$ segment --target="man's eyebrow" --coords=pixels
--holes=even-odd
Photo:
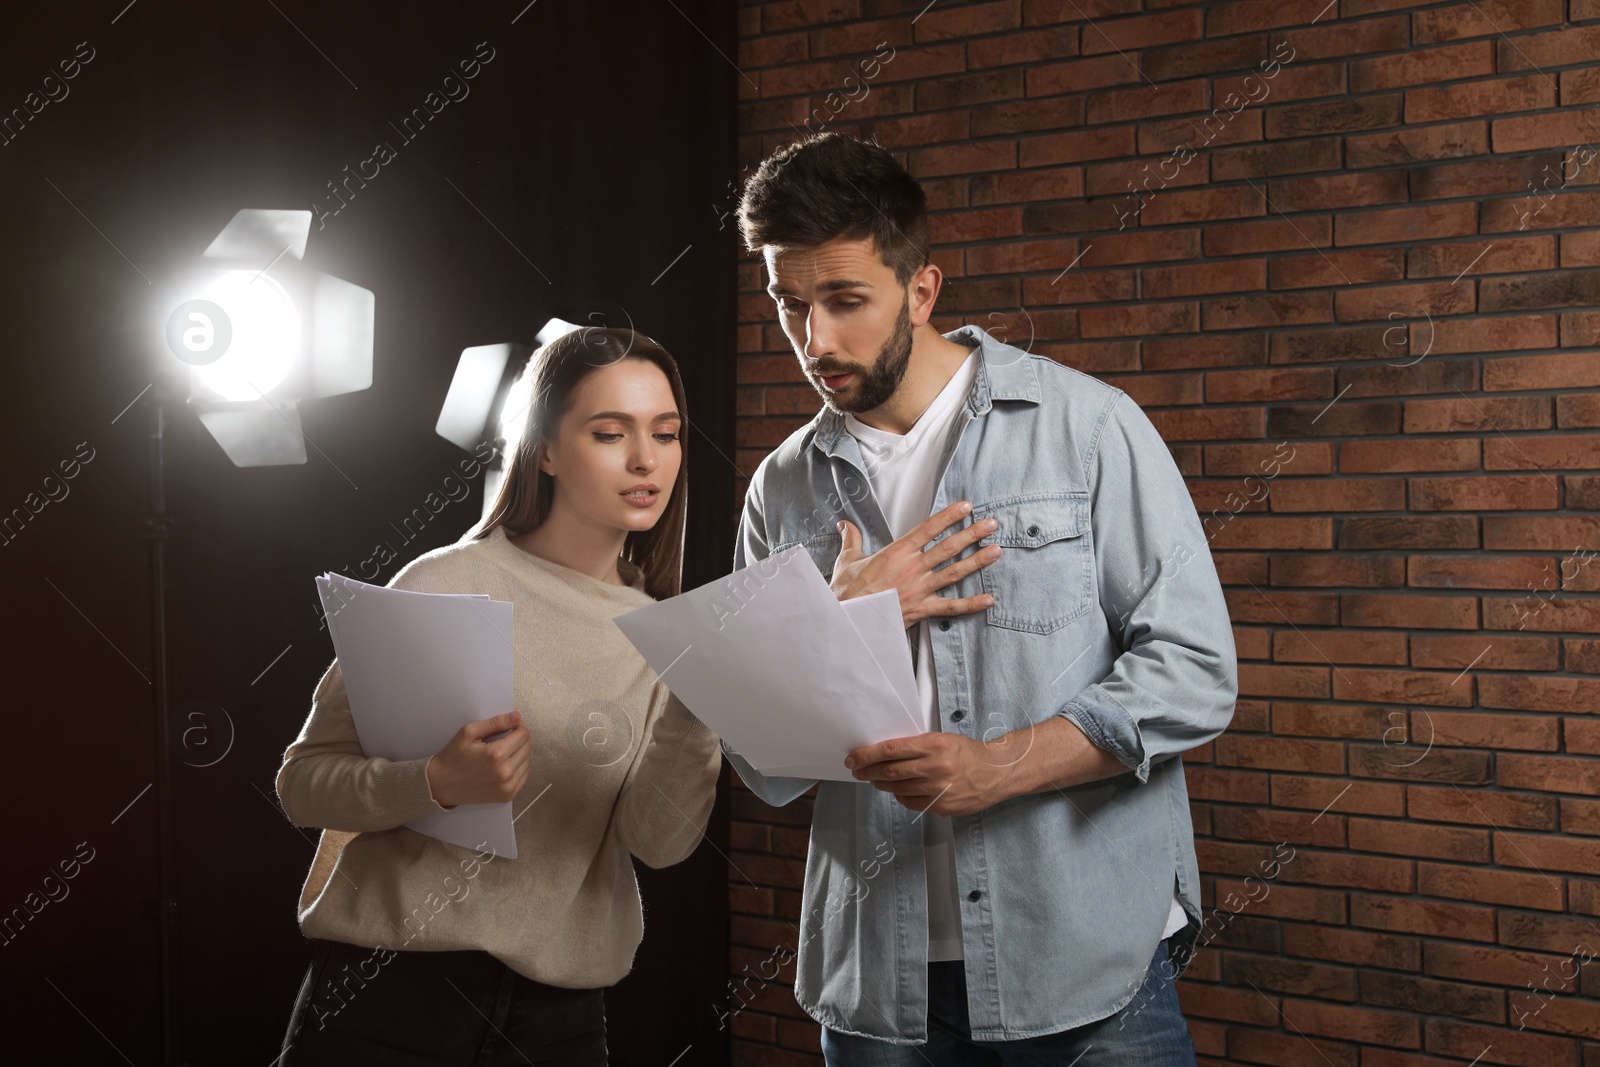
[[[819,289],[826,293],[847,289],[872,289],[871,283],[865,280],[853,279],[835,279],[821,283]],[[775,282],[767,287],[767,291],[774,296],[792,296],[797,295]]]
[[[585,423],[606,419],[610,419],[630,423],[635,421],[633,416],[629,413],[617,411],[603,411],[590,416]],[[681,420],[681,414],[674,410],[660,413],[654,417],[653,422],[658,422],[674,420]]]

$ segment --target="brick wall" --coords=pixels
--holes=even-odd
[[[1600,565],[1600,357],[1600,0],[1499,0],[1421,5],[1401,0],[1254,0],[1200,5],[1141,0],[1003,0],[987,3],[804,0],[740,6],[741,161],[749,165],[808,126],[871,133],[902,157],[929,192],[936,259],[948,279],[936,324],[971,323],[1126,389],[1166,437],[1205,521],[1236,629],[1242,693],[1231,730],[1187,759],[1208,918],[1207,945],[1179,986],[1202,1063],[1414,1067],[1468,1063],[1600,1067],[1600,967],[1580,965],[1600,943]],[[773,810],[735,786],[730,881],[733,916],[729,1022],[737,1064],[818,1064],[816,1030],[793,1003],[789,981],[810,805]],[[756,259],[740,265],[739,466],[745,472],[819,407],[777,325]]]

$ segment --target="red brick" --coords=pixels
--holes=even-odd
[[[1487,516],[1484,522],[1484,547],[1521,550],[1547,549],[1556,551],[1571,552],[1600,543],[1600,524],[1595,518],[1584,516]]]
[[[1239,736],[1224,734],[1215,740],[1218,766],[1235,766],[1259,769],[1283,770],[1330,774],[1342,773],[1344,765],[1344,747],[1338,742]]]
[[[1312,630],[1298,633],[1281,630],[1272,636],[1272,657],[1281,662],[1338,662],[1342,664],[1375,664],[1402,665],[1406,663],[1405,635],[1394,633],[1335,630]]]
[[[1486,477],[1416,478],[1409,481],[1409,506],[1411,510],[1465,510],[1469,511],[1551,509],[1559,506],[1557,486],[1548,479],[1536,476],[1490,476]]]
[[[1503,351],[1555,347],[1557,342],[1557,320],[1553,314],[1452,319],[1420,324],[1414,328],[1413,348],[1428,353],[1449,354],[1465,352],[1475,354]],[[1490,376],[1486,366],[1485,375],[1487,389]]]
[[[1284,452],[1285,444],[1222,444],[1205,446],[1205,474],[1210,475],[1274,475],[1290,468],[1297,474],[1326,474],[1332,471],[1333,444],[1329,442],[1296,442],[1287,446],[1290,451]]]
[[[1405,1048],[1421,1048],[1421,1028],[1418,1020],[1402,1014],[1322,1003],[1285,999],[1282,1010],[1285,1024],[1303,1033]]]
[[[1357,813],[1398,816],[1405,812],[1405,786],[1393,783],[1354,781],[1276,773],[1271,776],[1271,801],[1274,806],[1307,808],[1318,812]]]
[[[1529,469],[1600,469],[1600,435],[1575,435],[1544,435],[1537,437],[1486,437],[1484,443],[1484,468],[1488,470]]]
[[[1555,639],[1551,638],[1463,635],[1416,634],[1411,639],[1412,666],[1426,668],[1500,670],[1551,671],[1557,669],[1558,652]]]
[[[1326,698],[1330,696],[1329,676],[1327,668],[1288,665],[1240,664],[1238,670],[1239,694],[1247,696],[1281,696],[1307,698]]]
[[[1314,23],[1326,11],[1326,0],[1238,0],[1210,8],[1206,16],[1205,37],[1220,37],[1260,30]]]
[[[1021,63],[1033,63],[1077,55],[1078,36],[1076,27],[1052,28],[992,37],[977,38],[968,42],[968,68],[976,70]]]
[[[1429,1015],[1444,1015],[1501,1024],[1505,1019],[1505,999],[1501,991],[1462,983],[1448,982],[1408,975],[1398,975],[1365,971],[1361,973],[1360,992],[1362,1003],[1413,1011]]]
[[[1543,75],[1534,74],[1490,80],[1482,80],[1408,90],[1405,100],[1405,120],[1409,123],[1426,123],[1504,113],[1548,109],[1556,106],[1556,87]],[[1460,9],[1443,8],[1435,10],[1442,15],[1457,16]]]
[[[1338,169],[1342,156],[1342,142],[1337,136],[1318,139],[1262,144],[1246,144],[1236,147],[1216,149],[1211,155],[1213,179],[1218,181],[1246,179],[1270,175],[1295,174]],[[1273,206],[1283,211],[1296,210],[1291,206],[1278,203],[1275,190],[1269,189],[1269,199]]]
[[[1335,625],[1337,620],[1337,596],[1332,594],[1296,593],[1274,590],[1270,597],[1257,590],[1224,590],[1229,607],[1230,618],[1236,622],[1287,623],[1298,625]],[[1268,518],[1241,517],[1233,520],[1224,530],[1223,534],[1246,523],[1294,522],[1298,520],[1276,520]]]
[[[1414,246],[1408,250],[1408,277],[1442,276],[1451,278],[1454,285],[1460,279],[1489,274],[1549,270],[1556,266],[1555,242],[1551,235],[1518,239],[1514,238],[1485,243],[1478,239],[1448,244]]]
[[[1357,284],[1399,280],[1405,276],[1405,252],[1400,249],[1366,249],[1358,251],[1334,252],[1274,259],[1271,264],[1271,288],[1276,289],[1327,287],[1342,284]]]
[[[1420,934],[1426,936],[1490,942],[1495,941],[1495,911],[1491,908],[1452,904],[1406,898],[1357,895],[1351,899],[1351,922],[1353,926]]]
[[[1416,587],[1435,588],[1523,589],[1526,582],[1536,579],[1549,569],[1549,561],[1528,557],[1474,555],[1470,557],[1454,556],[1412,556],[1409,567],[1409,584]]]
[[[1284,924],[1283,929],[1283,948],[1288,955],[1346,963],[1361,966],[1415,971],[1420,967],[1422,957],[1420,943],[1414,938],[1358,930]]]
[[[1475,629],[1477,625],[1477,599],[1472,597],[1431,596],[1414,594],[1346,594],[1341,597],[1341,624],[1347,626],[1388,626],[1433,629]]]
[[[1087,120],[1090,124],[1117,122],[1203,110],[1207,100],[1207,86],[1203,78],[1128,89],[1109,89],[1094,94],[1088,101]]]
[[[1479,441],[1470,439],[1408,441],[1405,448],[1398,448],[1392,441],[1344,441],[1339,443],[1339,470],[1346,473],[1372,473],[1441,470],[1474,470],[1479,468]]]
[[[915,21],[913,28],[918,42],[948,39],[1017,28],[1021,25],[1020,0],[996,0],[988,3],[972,3],[948,9],[924,11]]]
[[[1291,292],[1291,293],[1232,296],[1208,299],[1201,302],[1201,323],[1204,330],[1219,330],[1316,324],[1330,322],[1332,317],[1327,294],[1318,292]]]
[[[1430,48],[1413,48],[1401,54],[1368,59],[1351,60],[1349,73],[1350,91],[1354,93],[1378,92],[1390,89],[1479,77],[1495,73],[1494,43],[1486,39]]]
[[[1213,832],[1216,837],[1271,843],[1288,843],[1338,847],[1345,846],[1344,818],[1340,816],[1315,817],[1309,813],[1300,811],[1288,812],[1237,807],[1219,806],[1213,810]]]
[[[1420,785],[1407,785],[1406,789],[1406,814],[1413,819],[1434,822],[1457,822],[1494,828],[1509,827],[1552,830],[1556,828],[1556,799],[1551,797],[1475,790],[1469,793],[1458,788]]]
[[[1314,59],[1367,55],[1404,49],[1409,43],[1409,18],[1403,14],[1388,17],[1352,20],[1327,18],[1317,27],[1296,29],[1274,33],[1272,39],[1275,46],[1282,40],[1292,43],[1291,63],[1297,64]]]
[[[1475,0],[1473,4],[1463,9],[1435,8],[1416,12],[1413,16],[1412,39],[1417,44],[1474,37],[1495,36],[1546,25],[1559,25],[1564,21],[1563,0]]]
[[[1414,516],[1392,517],[1359,516],[1343,519],[1337,546],[1342,549],[1475,549],[1480,547],[1477,519],[1465,516]]]
[[[1577,1067],[1576,1047],[1573,1042],[1504,1027],[1480,1025],[1446,1019],[1429,1019],[1426,1024],[1426,1043],[1431,1051],[1465,1061],[1478,1057],[1481,1063],[1524,1065],[1531,1067]]]
[[[1489,151],[1489,128],[1485,121],[1469,121],[1446,126],[1427,126],[1386,131],[1349,137],[1346,141],[1346,166],[1353,169],[1424,162],[1484,155]]]
[[[1584,758],[1536,755],[1505,754],[1499,757],[1496,768],[1497,782],[1502,788],[1535,790],[1545,792],[1572,793],[1588,796],[1600,795],[1600,761]]]
[[[1484,707],[1539,711],[1568,712],[1590,712],[1600,707],[1600,679],[1550,677],[1546,676],[1488,675],[1479,678],[1480,700]]]
[[[1279,700],[1272,703],[1272,730],[1276,735],[1309,736],[1333,739],[1343,738],[1370,739],[1384,734],[1392,721],[1391,716],[1399,716],[1398,721],[1404,724],[1404,713],[1382,707],[1342,704],[1302,704]]]
[[[1520,152],[1546,148],[1562,148],[1594,140],[1594,131],[1600,109],[1574,109],[1525,117],[1510,117],[1493,120],[1491,134],[1494,153]],[[1558,31],[1563,34],[1577,35],[1596,27]]]
[[[1278,1024],[1278,1016],[1274,1005],[1253,991],[1235,990],[1220,986],[1205,985],[1189,982],[1180,982],[1177,986],[1182,1012],[1187,1017],[1222,1019],[1259,1026],[1274,1026]]]
[[[1502,866],[1529,868],[1541,871],[1567,871],[1593,875],[1600,874],[1600,840],[1587,840],[1567,835],[1544,835],[1502,832],[1496,832],[1494,836],[1495,861]]]
[[[1393,320],[1404,317],[1465,314],[1475,310],[1475,296],[1472,284],[1438,282],[1347,290],[1342,289],[1335,292],[1335,307],[1338,320],[1342,322],[1356,322],[1366,320]],[[1402,357],[1400,362],[1409,362],[1402,353],[1395,353]]]
[[[1332,242],[1332,223],[1328,216],[1296,217],[1292,222],[1286,219],[1267,219],[1255,222],[1229,223],[1206,227],[1204,233],[1204,252],[1210,257],[1254,254],[1273,251],[1331,247]]]
[[[1269,183],[1270,200],[1275,209],[1285,212],[1309,211],[1369,206],[1403,202],[1408,198],[1407,173],[1398,171],[1369,171],[1277,180]],[[1276,146],[1285,150],[1294,146],[1285,145]]]
[[[1518,989],[1518,983],[1539,978],[1545,965],[1553,968],[1561,957],[1475,945],[1459,945],[1430,941],[1425,948],[1423,970],[1431,975],[1490,984],[1501,984]]]
[[[1579,63],[1590,63],[1600,51],[1600,26],[1582,26],[1529,35],[1520,35],[1514,40],[1506,39],[1500,40],[1499,69],[1503,71],[1520,70],[1542,70]]]
[[[1134,154],[1134,135],[1132,126],[1117,126],[1078,131],[1070,131],[1025,138],[1018,142],[1017,166],[1032,167],[1092,161]],[[1032,92],[1031,74],[1043,68],[1031,68],[1030,73],[1030,96]],[[1124,69],[1128,66],[1119,60]]]
[[[1279,876],[1283,881],[1322,887],[1345,887],[1391,892],[1411,892],[1414,882],[1411,861],[1339,852],[1313,851],[1302,848],[1291,862],[1286,862]],[[1356,900],[1359,895],[1352,895],[1352,903]]]
[[[1224,801],[1229,803],[1266,804],[1269,792],[1269,780],[1266,774],[1245,771],[1191,766],[1185,769],[1189,795],[1196,800]]]
[[[1385,511],[1402,510],[1405,505],[1404,483],[1398,479],[1341,478],[1336,480],[1281,479],[1273,483],[1270,498],[1273,512],[1320,512]]]
[[[1271,583],[1276,586],[1332,586],[1380,588],[1405,585],[1405,561],[1399,557],[1377,556],[1287,555],[1274,554],[1271,558]],[[1396,635],[1375,633],[1368,635],[1351,635],[1364,641],[1391,638]],[[1369,654],[1377,651],[1375,647],[1363,644]],[[1357,646],[1351,645],[1352,654]]]
[[[1141,272],[1143,285],[1141,296],[1148,300],[1226,292],[1259,290],[1266,287],[1266,264],[1264,260],[1237,260],[1224,263],[1210,263],[1165,267],[1146,267]]]
[[[1082,51],[1086,56],[1111,52],[1127,53],[1131,50],[1195,39],[1202,36],[1202,17],[1200,12],[1190,9],[1178,9],[1161,13],[1121,19],[1111,22],[1088,21],[1084,24],[1082,34]]]
[[[1404,429],[1406,433],[1473,432],[1486,432],[1551,428],[1552,418],[1550,397],[1473,398],[1406,401]]]

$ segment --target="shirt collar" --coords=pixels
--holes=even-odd
[[[1037,369],[1029,353],[998,340],[978,326],[968,324],[943,335],[948,340],[975,348],[980,357],[974,384],[964,404],[974,417],[986,415],[995,400],[1020,400],[1038,404],[1042,395]],[[825,405],[810,425],[800,447],[813,443],[827,456],[837,455],[841,437],[846,437],[844,416]]]

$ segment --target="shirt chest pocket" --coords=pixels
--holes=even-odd
[[[983,542],[1002,546],[1001,558],[977,571],[984,591],[997,599],[986,615],[988,624],[1032,633],[1050,633],[1086,614],[1094,604],[1094,564],[1088,492],[1048,490],[1009,497],[974,506],[970,518],[975,523],[994,516],[1000,527]]]
[[[775,544],[769,549],[768,558],[797,545],[804,547],[821,573],[825,581],[831,581],[832,570],[838,555],[841,539],[836,532],[824,532],[801,539],[788,539]]]

